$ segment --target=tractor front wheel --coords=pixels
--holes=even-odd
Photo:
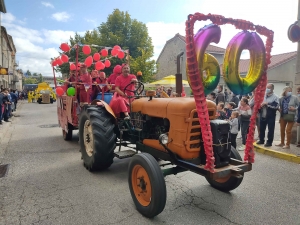
[[[157,162],[151,154],[145,153],[141,153],[133,156],[129,164],[128,176],[129,188],[134,202],[137,209],[140,213],[146,217],[150,218],[154,217],[163,211],[166,203],[166,187],[164,177],[162,172]]]
[[[241,183],[243,179],[244,175],[244,173],[240,174],[242,175],[241,177],[237,177],[231,176],[226,177],[215,180],[212,179],[208,177],[206,177],[206,179],[211,186],[221,191],[227,192],[232,190],[238,187]],[[242,161],[242,159],[238,151],[233,147],[231,147],[231,158],[236,159]]]
[[[114,150],[116,146],[115,140],[116,136],[114,132],[114,124],[110,114],[106,110],[104,107],[96,106],[87,106],[82,109],[79,122],[79,138],[82,156],[83,161],[85,166],[89,171],[102,170],[108,168],[113,162],[114,154]]]

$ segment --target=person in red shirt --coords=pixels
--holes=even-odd
[[[122,73],[122,67],[120,65],[116,65],[113,70],[113,72],[109,77],[107,80],[108,84],[115,84],[115,81],[118,76]],[[110,92],[114,92],[115,91],[115,87],[112,85],[113,86],[108,86],[108,87],[110,90]]]
[[[87,66],[85,64],[81,64],[80,69],[80,73],[79,82],[83,84],[81,84],[79,85],[80,93],[80,102],[81,104],[85,104],[88,103],[90,94],[90,87],[92,83],[92,80],[90,75],[87,70]]]
[[[125,117],[124,119],[130,119],[129,113],[130,109],[129,108],[129,104],[128,100],[133,102],[133,98],[127,98],[127,96],[134,96],[134,93],[127,91],[123,90],[128,84],[132,84],[127,87],[128,90],[135,90],[135,84],[137,81],[136,75],[130,74],[130,68],[128,64],[123,64],[122,67],[122,74],[116,78],[115,83],[115,92],[113,97],[110,103],[110,105],[115,114],[119,117],[121,112],[124,113]]]
[[[99,75],[97,70],[93,70],[91,73],[92,81],[92,85],[90,93],[90,99],[92,102],[95,98],[96,100],[97,95],[100,91],[100,89],[98,85],[99,83],[100,85],[100,80]]]
[[[66,87],[64,87],[66,91],[69,87],[75,86],[74,87],[77,85],[71,83],[74,83],[76,80],[75,72],[73,71],[70,72],[70,76],[69,78],[65,80],[64,85]]]
[[[99,74],[99,78],[100,82],[99,82],[101,90],[101,92],[107,92],[109,90],[108,87],[108,78],[107,80],[105,72],[100,72]],[[103,84],[103,86],[100,85]]]

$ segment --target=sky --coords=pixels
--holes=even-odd
[[[33,73],[41,73],[46,76],[52,76],[52,71],[50,63],[50,58],[59,56],[59,47],[61,43],[69,41],[71,35],[73,37],[76,32],[82,35],[85,31],[97,28],[101,23],[105,23],[109,14],[115,9],[128,12],[132,19],[136,19],[141,22],[145,23],[148,28],[149,35],[152,39],[152,43],[154,47],[154,54],[153,59],[157,59],[167,40],[171,39],[177,33],[185,36],[185,22],[188,15],[198,12],[206,14],[210,13],[238,19],[248,20],[255,24],[264,26],[274,31],[274,46],[272,50],[272,54],[280,54],[297,50],[297,44],[290,41],[287,36],[288,27],[297,20],[297,0],[278,1],[270,0],[253,0],[249,1],[241,0],[128,0],[130,1],[116,0],[103,1],[95,0],[82,1],[76,0],[48,0],[43,1],[37,0],[4,0],[6,5],[7,13],[1,13],[1,25],[6,27],[7,31],[13,38],[17,51],[17,60],[20,68],[24,71],[30,70]],[[222,33],[220,42],[217,44],[213,44],[226,49],[229,42],[240,30],[236,30],[233,26],[229,25],[221,26]],[[194,32],[206,25],[212,23],[210,21],[196,22]],[[247,58],[248,54],[243,54],[242,57]]]

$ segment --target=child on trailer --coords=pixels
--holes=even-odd
[[[224,109],[224,104],[223,102],[219,102],[217,106],[217,114],[216,112],[217,116],[217,119],[224,120],[226,119],[226,117]]]
[[[82,84],[78,85],[79,89],[80,105],[83,106],[84,104],[88,104],[88,103],[90,99],[89,100],[90,93],[89,95],[90,89],[90,87],[92,83],[92,79],[90,75],[87,70],[87,66],[85,64],[81,64],[80,67],[80,73],[79,82]]]
[[[229,122],[230,126],[231,126],[230,130],[231,146],[234,146],[232,147],[236,148],[236,140],[238,132],[238,119],[239,113],[237,111],[233,111],[231,114],[231,115],[228,122]]]

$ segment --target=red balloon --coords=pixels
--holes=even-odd
[[[93,57],[92,56],[88,56],[85,61],[85,65],[88,67],[90,67],[92,65],[93,61]]]
[[[99,61],[100,59],[100,54],[99,53],[95,53],[93,57],[94,61]]]
[[[76,70],[76,68],[75,64],[71,63],[70,66],[70,70]]]
[[[118,57],[119,59],[123,59],[125,55],[126,54],[122,51],[119,51],[118,53]]]
[[[118,55],[119,50],[114,48],[113,50],[112,48],[111,55],[116,56]]]
[[[64,54],[62,54],[61,59],[64,63],[67,63],[69,60],[68,56]]]
[[[105,63],[105,67],[110,67],[111,63],[109,60],[105,60],[104,65]]]
[[[84,45],[82,49],[83,53],[87,55],[91,53],[91,49],[89,45]]]
[[[60,46],[60,49],[65,52],[66,52],[70,50],[70,46],[66,43],[62,43]]]
[[[57,65],[59,65],[59,66],[63,64],[63,62],[61,58],[57,58],[56,63],[57,61]]]
[[[101,51],[101,55],[104,57],[108,56],[108,50],[106,49],[102,49]]]
[[[112,48],[114,49],[121,50],[121,47],[117,45],[116,45]]]
[[[97,62],[96,62],[95,66],[96,70],[101,70],[105,68],[105,64],[102,63],[104,62],[99,61]]]
[[[53,67],[56,66],[56,60],[53,60],[51,63],[51,64]]]
[[[64,94],[64,90],[60,87],[57,87],[56,89],[56,93],[58,96],[62,96]]]

